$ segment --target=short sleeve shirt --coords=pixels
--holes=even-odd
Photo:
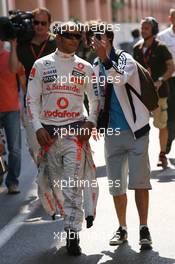
[[[18,44],[17,51],[18,57],[21,63],[24,65],[26,77],[28,81],[28,78],[33,65],[36,60],[37,59],[47,55],[55,51],[57,47],[57,45],[56,40],[54,35],[50,35],[48,40],[42,43],[40,44],[42,45],[37,45],[30,42],[23,43],[19,45]]]
[[[138,44],[134,47],[134,53],[133,55],[136,60],[143,66],[147,69],[148,69],[151,74],[152,80],[157,81],[159,77],[161,77],[166,71],[167,70],[166,61],[167,61],[173,58],[167,47],[161,42],[157,40],[154,40],[154,41],[150,47],[144,52],[143,42]],[[159,90],[159,96],[162,97],[167,97],[168,95],[168,85],[165,81],[163,83]]]

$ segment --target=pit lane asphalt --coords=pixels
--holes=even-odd
[[[153,241],[153,250],[140,252],[138,243],[139,237],[139,225],[137,212],[134,201],[134,195],[133,191],[128,191],[128,210],[127,214],[128,224],[128,242],[119,247],[113,247],[109,246],[109,240],[114,232],[118,227],[112,199],[108,193],[108,189],[103,151],[103,139],[96,143],[91,140],[95,153],[94,157],[97,168],[97,172],[100,191],[97,210],[97,214],[94,225],[91,229],[86,229],[85,222],[80,237],[82,250],[83,254],[79,257],[71,257],[67,256],[65,248],[65,241],[58,240],[58,236],[63,230],[63,220],[58,216],[56,221],[52,221],[45,213],[37,199],[37,188],[35,183],[37,171],[32,161],[25,145],[25,133],[22,129],[23,139],[22,170],[21,169],[20,183],[21,193],[18,195],[7,195],[4,184],[0,189],[0,264],[56,264],[60,263],[83,264],[98,264],[102,263],[109,264],[167,264],[171,264],[175,263],[175,252],[174,248],[175,242],[175,230],[174,226],[175,212],[174,208],[175,200],[175,142],[169,156],[169,168],[165,170],[156,167],[157,157],[159,152],[158,143],[158,132],[153,126],[150,135],[150,146],[149,150],[152,173],[152,177],[151,181],[153,189],[150,194],[149,225]]]

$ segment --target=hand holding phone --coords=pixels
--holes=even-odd
[[[101,40],[101,33],[99,32],[97,32],[94,34],[97,39],[100,40]]]

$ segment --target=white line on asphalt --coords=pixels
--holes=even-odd
[[[32,209],[28,209],[31,207],[31,203],[28,203],[30,204],[24,206],[21,208],[21,212],[15,217],[5,226],[0,230],[0,248],[2,248],[11,238],[20,228],[23,224],[24,226],[24,221],[33,213],[38,206],[39,205],[37,202],[36,204],[32,206]],[[34,202],[33,200],[32,204]],[[34,201],[36,202],[36,200]]]

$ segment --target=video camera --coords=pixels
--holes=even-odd
[[[3,41],[7,41],[17,38],[18,43],[28,41],[32,39],[34,35],[33,25],[32,20],[33,16],[32,12],[26,11],[28,12],[17,10],[12,10],[14,11],[9,11],[9,16],[11,17],[0,17],[0,39]]]

